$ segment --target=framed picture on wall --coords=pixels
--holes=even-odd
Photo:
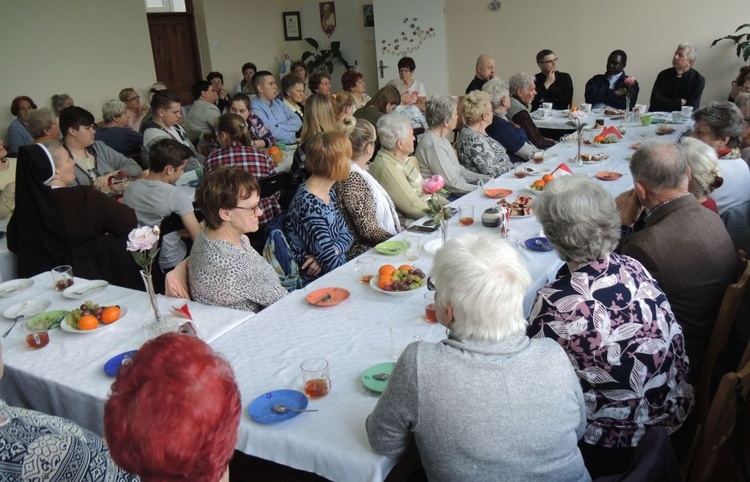
[[[300,11],[294,12],[283,12],[284,36],[286,41],[302,40],[301,28]]]

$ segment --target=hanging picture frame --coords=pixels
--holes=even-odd
[[[291,11],[289,12],[283,12],[284,37],[285,41],[302,40],[300,11]]]

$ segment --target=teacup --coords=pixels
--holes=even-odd
[[[681,111],[673,111],[671,114],[672,118],[672,122],[679,123],[683,122],[683,115]]]
[[[592,108],[592,104],[588,103],[582,103],[581,106],[581,110],[585,112],[586,113],[590,113]]]

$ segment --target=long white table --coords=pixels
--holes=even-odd
[[[379,397],[365,388],[360,380],[363,371],[374,364],[391,361],[390,326],[411,326],[423,340],[438,341],[446,336],[444,327],[424,321],[423,289],[401,297],[384,295],[359,282],[352,263],[348,263],[250,318],[250,314],[189,303],[196,319],[232,321],[238,325],[227,335],[209,342],[231,362],[240,388],[243,408],[237,448],[248,454],[341,481],[382,481],[397,461],[374,453],[367,442],[364,422]],[[116,301],[130,308],[127,317],[107,331],[89,336],[54,332],[49,346],[37,352],[26,350],[19,329],[4,341],[6,375],[0,383],[0,396],[15,404],[70,418],[100,434],[102,411],[111,380],[102,373],[102,364],[115,354],[138,347],[143,340],[140,324],[150,315],[145,293],[111,287],[92,299],[106,303]],[[306,413],[274,426],[252,422],[245,411],[252,400],[268,391],[283,388],[302,389],[299,364],[307,358],[324,357],[329,361],[333,388],[327,396],[309,403],[320,412]],[[531,167],[551,171],[564,161],[578,174],[591,176],[600,171],[616,171],[625,175],[616,181],[597,181],[614,195],[633,186],[626,158],[633,153],[630,144],[653,136],[656,127],[630,126],[622,142],[604,147],[584,147],[584,152],[609,154],[609,160],[576,168],[571,159],[577,149],[575,143],[559,144],[548,151],[554,155]],[[516,245],[534,280],[524,302],[527,314],[537,289],[547,283],[562,264],[554,252],[535,252],[520,247],[524,240],[538,235],[541,227],[535,217],[511,218],[508,240]],[[500,237],[500,229],[481,226],[481,212],[497,202],[476,191],[461,198],[452,205],[474,204],[476,222],[470,227],[459,226],[455,217],[449,223],[449,238],[468,233],[486,233]],[[309,292],[322,287],[343,287],[350,291],[350,297],[338,306],[326,308],[310,306],[304,299]],[[19,300],[42,295],[55,299],[52,308],[76,306],[52,291],[48,274],[41,274],[41,281],[23,296],[0,300],[2,309]],[[489,182],[486,187],[513,189],[511,197],[533,194],[526,189],[538,176],[517,179],[508,174]],[[402,255],[388,256],[371,251],[381,264],[404,264]],[[433,257],[424,253],[414,264],[429,274]],[[421,235],[422,243],[440,234]],[[178,302],[160,299],[165,308]],[[2,320],[0,331],[11,324]]]

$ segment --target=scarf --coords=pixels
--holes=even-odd
[[[401,227],[397,212],[393,203],[390,197],[382,186],[365,170],[352,161],[351,166],[351,170],[360,174],[371,190],[376,208],[376,215],[378,223],[383,229],[394,235],[401,231]]]

